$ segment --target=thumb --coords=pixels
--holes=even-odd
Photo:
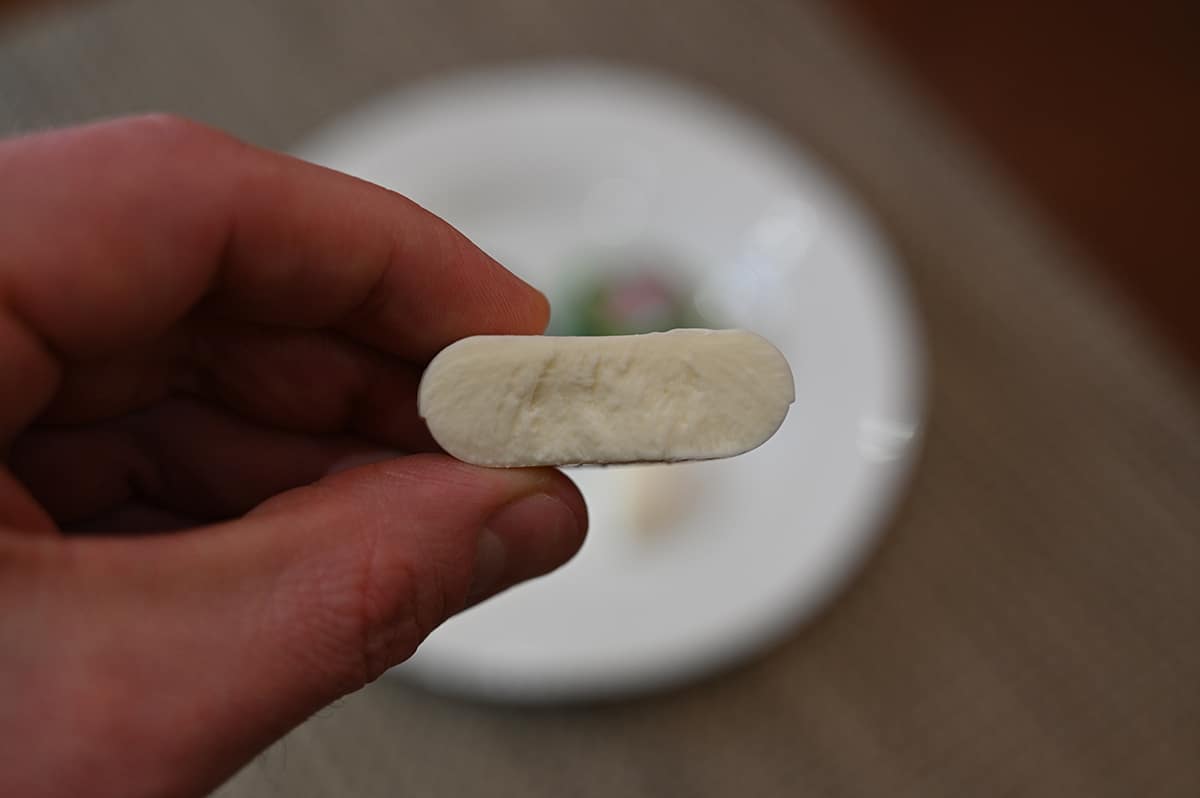
[[[39,592],[40,624],[57,652],[41,659],[52,663],[24,693],[38,697],[34,723],[54,725],[39,738],[69,749],[49,758],[77,764],[89,790],[106,783],[105,772],[129,795],[129,774],[137,774],[151,793],[214,787],[262,748],[323,705],[373,679],[408,656],[437,625],[463,607],[562,564],[579,548],[587,522],[582,497],[566,477],[550,469],[480,469],[437,455],[418,455],[349,469],[271,499],[241,520],[179,534],[129,539],[74,539],[62,545],[70,554],[42,571],[60,584]]]
[[[361,686],[410,656],[429,633],[454,613],[519,582],[545,574],[567,561],[580,547],[586,527],[586,509],[578,490],[563,474],[551,469],[482,469],[439,455],[418,455],[346,468],[307,488],[291,491],[262,504],[231,531],[239,541],[218,547],[219,556],[250,564],[260,600],[267,599],[271,608],[267,624],[281,646],[294,647],[296,659],[312,661],[311,687],[325,700]],[[262,577],[272,583],[263,594]]]

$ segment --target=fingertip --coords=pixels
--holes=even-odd
[[[509,277],[508,283],[493,302],[497,312],[494,317],[479,324],[478,331],[470,334],[505,334],[538,335],[543,334],[549,326],[551,307],[547,296],[531,284],[489,257],[495,267]]]
[[[472,604],[519,583],[544,575],[562,566],[572,559],[584,542],[588,522],[586,505],[580,492],[566,476],[554,470],[530,469],[524,476],[537,480],[535,490],[503,506],[485,522],[479,545],[475,576],[468,600]]]
[[[459,337],[480,334],[521,334],[538,335],[544,333],[549,324],[551,313],[550,301],[544,293],[497,259],[460,231],[435,216],[434,218],[452,232],[459,246],[456,260],[465,274],[478,273],[480,260],[487,265],[483,271],[500,277],[489,282],[479,281],[477,285],[487,291],[487,296],[473,303],[476,311],[486,308],[488,312],[480,314],[470,321],[459,324]]]
[[[556,495],[569,509],[575,520],[577,538],[575,548],[576,550],[581,547],[586,537],[589,523],[589,515],[586,500],[577,486],[567,475],[557,469],[549,469],[551,475],[550,478],[555,487]]]
[[[542,292],[536,288],[530,285],[531,290],[535,296],[536,310],[535,318],[538,322],[535,326],[538,334],[543,334],[548,329],[551,316],[551,306],[548,297]]]

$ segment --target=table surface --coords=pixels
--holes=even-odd
[[[642,700],[585,707],[519,709],[452,701],[384,680],[318,714],[221,788],[223,798],[269,795],[888,795],[1195,796],[1200,787],[1200,388],[1178,360],[1158,348],[1116,298],[1092,282],[1082,256],[963,142],[935,107],[826,5],[783,0],[665,2],[542,0],[338,4],[330,0],[121,0],[30,15],[0,31],[0,134],[149,108],[186,113],[263,145],[286,148],[328,118],[400,83],[450,69],[542,57],[584,57],[650,66],[701,84],[765,118],[816,153],[855,186],[890,234],[904,258],[926,325],[932,365],[932,417],[920,471],[882,546],[850,590],[827,613],[754,663],[700,685]]]

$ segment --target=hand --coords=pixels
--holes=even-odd
[[[396,194],[349,177],[239,143],[215,131],[170,117],[146,117],[0,142],[0,538],[0,795],[184,795],[208,791],[310,713],[408,657],[431,630],[461,608],[562,564],[578,549],[587,523],[582,498],[566,478],[551,469],[491,470],[467,466],[437,452],[414,408],[421,365],[442,347],[463,336],[485,333],[539,334],[548,322],[547,301],[436,218]]]

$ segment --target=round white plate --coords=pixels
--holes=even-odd
[[[700,307],[727,326],[746,327],[769,338],[787,355],[796,376],[797,399],[779,433],[760,449],[731,460],[685,465],[574,470],[593,514],[590,538],[578,558],[557,573],[510,591],[446,623],[397,674],[447,691],[518,701],[594,699],[660,688],[706,674],[761,650],[813,615],[852,574],[879,535],[914,459],[922,420],[922,355],[913,311],[896,260],[876,228],[843,187],[797,147],[736,110],[692,89],[641,73],[583,65],[551,64],[456,76],[409,88],[336,122],[300,148],[301,156],[403,192],[450,221],[507,266],[554,298],[571,283],[574,264],[622,267],[639,258],[665,258],[690,279]]]

